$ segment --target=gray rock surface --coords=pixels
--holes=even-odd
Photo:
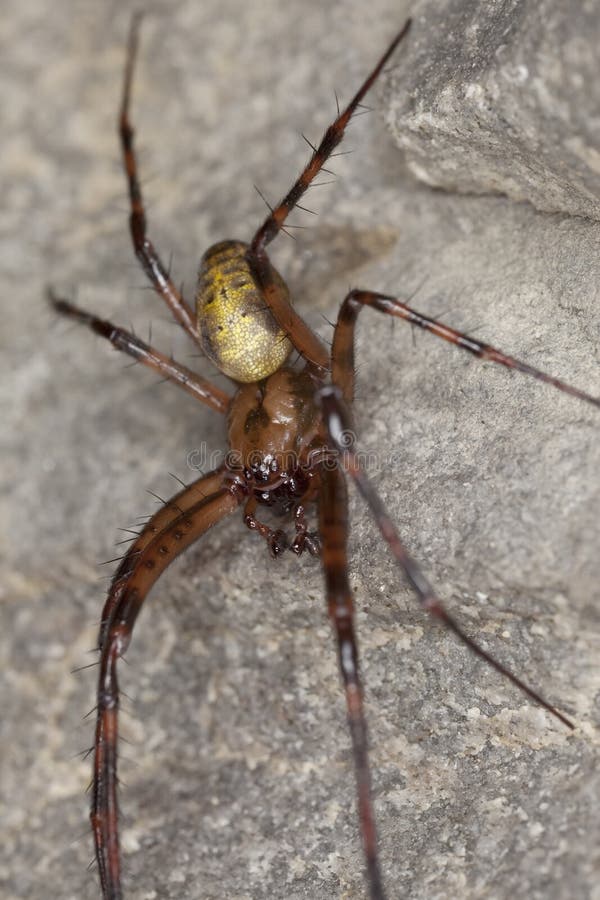
[[[538,710],[421,615],[358,499],[353,499],[352,571],[367,695],[382,861],[390,898],[598,899],[600,806],[599,435],[598,411],[533,382],[478,362],[434,339],[367,312],[362,320],[357,421],[364,445],[379,461],[372,475],[411,549],[469,632],[536,686],[578,723],[572,735]],[[125,194],[114,129],[128,16],[125,4],[58,3],[51,16],[42,0],[26,0],[0,21],[3,204],[0,214],[2,282],[0,668],[1,787],[0,896],[9,900],[91,900],[98,895],[87,822],[89,763],[75,756],[91,741],[95,670],[69,674],[90,660],[107,574],[120,528],[155,508],[146,488],[165,496],[177,488],[169,472],[190,480],[189,452],[222,448],[225,429],[216,414],[126,363],[90,334],[53,319],[42,300],[48,283],[144,335],[151,323],[155,343],[210,375],[145,286],[128,243]],[[361,898],[365,895],[343,704],[317,562],[284,558],[276,563],[234,517],[173,565],[149,598],[121,676],[128,702],[122,764],[126,897],[130,900]],[[300,130],[316,139],[335,111],[334,90],[348,98],[403,20],[407,7],[392,0],[322,3],[290,3],[190,2],[156,4],[145,25],[135,103],[152,234],[190,295],[201,251],[221,237],[249,238],[265,211],[252,183],[276,200],[306,157]],[[301,311],[325,338],[349,284],[415,295],[414,305],[600,396],[599,224],[586,219],[544,214],[506,199],[445,194],[413,182],[377,111],[352,123],[345,148],[355,153],[335,160],[336,184],[315,189],[307,203],[320,214],[293,218],[311,227],[273,249]],[[414,28],[416,46],[436,37]]]
[[[596,86],[600,71],[600,21],[597,4],[591,0],[573,5],[558,0],[482,2],[478,0],[425,0],[414,5],[413,39],[389,78],[387,93],[389,109],[386,117],[414,175],[428,184],[451,191],[503,194],[517,200],[527,200],[541,210],[600,219],[600,107]]]

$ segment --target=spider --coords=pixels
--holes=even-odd
[[[423,608],[457,636],[465,645],[570,729],[574,725],[535,691],[475,643],[447,611],[406,549],[361,464],[351,417],[355,378],[354,347],[357,318],[364,306],[406,321],[482,359],[519,371],[599,408],[600,400],[494,348],[422,314],[397,298],[368,290],[350,290],[340,306],[330,351],[292,308],[287,286],[268,258],[267,247],[285,227],[286,220],[341,141],[349,121],[411,27],[409,19],[346,107],[338,113],[288,193],[270,212],[249,243],[228,239],[209,248],[201,259],[194,312],[174,284],[148,234],[129,108],[142,16],[135,15],[130,27],[119,121],[119,132],[130,198],[130,230],[135,252],[153,287],[190,338],[236,387],[232,396],[127,331],[49,292],[55,311],[79,322],[228,419],[229,452],[223,465],[186,486],[147,521],[117,568],[103,609],[98,641],[99,667],[90,818],[103,898],[111,900],[122,898],[117,770],[119,690],[117,668],[131,641],[134,626],[149,591],[172,560],[228,515],[241,508],[245,525],[264,539],[273,558],[289,550],[299,556],[305,551],[322,559],[328,611],[335,637],[346,704],[356,782],[358,815],[365,860],[367,890],[371,900],[383,900],[385,893],[378,857],[374,810],[371,797],[367,734],[347,558],[348,522],[346,475],[355,482],[388,546]],[[260,519],[263,507],[291,523],[292,531],[271,527]],[[308,507],[318,508],[316,529],[309,526]],[[288,363],[292,349],[300,355],[297,365]]]

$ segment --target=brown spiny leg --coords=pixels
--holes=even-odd
[[[304,169],[290,190],[270,214],[255,234],[248,252],[248,259],[268,305],[279,324],[301,355],[323,371],[329,368],[328,353],[319,339],[296,313],[278,288],[272,275],[266,249],[282,228],[286,219],[343,138],[346,127],[355,111],[400,42],[408,32],[410,24],[408,20],[351,101],[328,128]]]
[[[414,591],[422,607],[451,631],[472,651],[514,684],[524,693],[571,729],[575,726],[561,713],[503,665],[485,651],[466,634],[445,608],[415,561],[411,558],[401,541],[397,531],[376,491],[361,466],[359,457],[355,451],[350,416],[340,390],[337,386],[328,386],[321,389],[318,396],[322,407],[325,422],[332,444],[340,455],[340,463],[353,480],[370,509],[379,530]]]
[[[345,298],[340,308],[334,334],[332,350],[332,381],[341,388],[345,402],[351,402],[354,394],[354,341],[356,321],[361,308],[368,306],[381,312],[406,321],[447,341],[456,345],[484,361],[490,361],[518,371],[551,385],[561,391],[599,407],[600,400],[501,351],[487,344],[449,327],[438,321],[418,312],[396,298],[370,291],[352,290]]]
[[[230,396],[190,369],[176,362],[140,339],[136,335],[74,305],[68,301],[57,297],[50,290],[47,295],[55,311],[86,325],[97,334],[109,340],[117,350],[122,351],[156,372],[166,379],[173,382],[199,400],[219,412],[224,413],[229,409]]]
[[[121,564],[113,580],[104,612],[100,635],[100,666],[97,701],[97,716],[94,746],[94,766],[91,810],[90,815],[104,900],[118,900],[122,897],[118,830],[117,761],[119,691],[117,676],[117,663],[128,647],[137,616],[148,593],[160,575],[172,560],[198,539],[212,526],[237,507],[241,499],[232,489],[223,486],[221,473],[214,473],[184,489],[177,497],[177,504],[166,505],[149,521]]]
[[[319,509],[319,521],[322,546],[322,558],[329,614],[337,641],[339,661],[345,693],[355,770],[361,835],[366,859],[368,887],[371,900],[384,900],[384,891],[378,862],[376,829],[371,794],[367,730],[363,706],[363,693],[359,673],[358,652],[354,626],[353,601],[348,576],[347,544],[348,536],[348,511],[347,492],[343,474],[337,466],[324,465],[321,471],[321,485]]]
[[[177,321],[200,347],[201,339],[193,313],[173,283],[169,274],[147,234],[145,210],[139,181],[137,160],[134,148],[134,130],[130,122],[129,111],[134,69],[137,52],[141,14],[135,14],[132,20],[129,36],[121,108],[118,123],[119,132],[128,184],[131,208],[130,219],[130,229],[135,252],[155,290],[163,298]]]
[[[110,587],[102,613],[97,649],[101,650],[104,644],[107,632],[112,622],[114,610],[118,604],[123,590],[127,587],[129,578],[141,553],[153,539],[189,509],[222,489],[224,483],[225,465],[212,472],[202,476],[182,489],[161,506],[145,523],[121,560],[119,566],[112,578]]]

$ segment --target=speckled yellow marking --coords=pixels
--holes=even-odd
[[[196,315],[205,353],[224,374],[238,382],[249,383],[264,379],[279,369],[293,348],[285,333],[276,322],[255,282],[246,260],[247,244],[237,241],[225,241],[213,246],[204,254],[200,266],[196,299]],[[274,282],[285,297],[289,298],[287,287],[279,274],[273,269]]]

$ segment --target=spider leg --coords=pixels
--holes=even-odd
[[[90,816],[103,896],[107,900],[122,900],[118,828],[117,761],[119,691],[116,664],[129,645],[137,616],[149,591],[169,563],[214,525],[237,507],[241,499],[230,487],[223,485],[222,472],[214,472],[183,490],[172,503],[166,505],[152,517],[120,565],[111,585],[100,632],[100,668],[98,686],[91,811]]]
[[[123,591],[127,586],[129,577],[135,567],[138,558],[152,540],[164,531],[192,507],[221,490],[223,486],[223,477],[226,471],[225,465],[200,477],[172,497],[155,512],[144,526],[123,557],[113,577],[102,614],[97,648],[101,650],[105,643],[107,631],[112,623],[114,612]]]
[[[355,374],[354,361],[354,339],[356,323],[360,309],[367,306],[415,325],[469,352],[482,360],[493,362],[518,371],[544,382],[565,393],[600,407],[600,399],[592,396],[511,356],[507,355],[492,346],[449,327],[438,321],[418,312],[396,298],[370,291],[352,290],[345,298],[340,308],[334,334],[332,353],[332,381],[342,389],[344,399],[349,403],[353,399]]]
[[[109,340],[117,350],[124,352],[179,386],[196,398],[221,413],[227,412],[230,402],[230,396],[190,369],[176,362],[140,339],[136,335],[74,305],[68,301],[57,297],[50,290],[48,294],[50,302],[55,311],[90,327],[92,331]]]
[[[129,35],[121,107],[118,122],[118,126],[126,174],[128,182],[131,209],[130,218],[130,230],[135,252],[156,292],[163,298],[176,320],[201,348],[202,343],[193,312],[171,280],[168,270],[164,265],[147,234],[145,209],[138,174],[138,165],[134,145],[134,130],[131,124],[129,110],[135,64],[138,49],[139,31],[142,16],[140,13],[133,15]]]
[[[373,84],[398,45],[408,32],[411,23],[409,19],[345,109],[341,112],[327,130],[304,169],[290,190],[265,220],[254,236],[248,254],[248,260],[265,297],[265,301],[280,326],[286,333],[296,349],[319,369],[326,371],[330,367],[326,349],[314,333],[295,312],[289,303],[278,290],[266,252],[267,246],[277,235],[282,228],[289,214],[304,194],[344,136],[345,130],[357,107]]]
[[[407,552],[392,521],[375,489],[367,477],[354,448],[354,437],[351,426],[351,419],[338,386],[325,386],[318,394],[330,439],[339,454],[344,470],[350,475],[370,509],[378,528],[394,557],[403,570],[422,607],[451,631],[472,651],[509,680],[525,694],[571,729],[575,726],[562,714],[519,678],[484,650],[466,634],[445,608],[417,564]]]
[[[334,150],[344,137],[345,129],[356,109],[377,78],[398,45],[408,32],[411,22],[409,18],[348,105],[329,126],[306,166],[290,190],[270,214],[256,233],[251,244],[252,254],[259,256],[280,231],[288,215],[301,198]]]
[[[378,862],[376,830],[371,794],[367,731],[363,705],[363,693],[359,674],[358,651],[354,628],[353,601],[348,576],[347,548],[348,530],[347,491],[345,481],[339,467],[322,466],[319,509],[319,522],[329,615],[336,635],[340,667],[345,691],[348,720],[351,736],[355,770],[361,835],[366,859],[370,900],[384,900],[384,890]]]

